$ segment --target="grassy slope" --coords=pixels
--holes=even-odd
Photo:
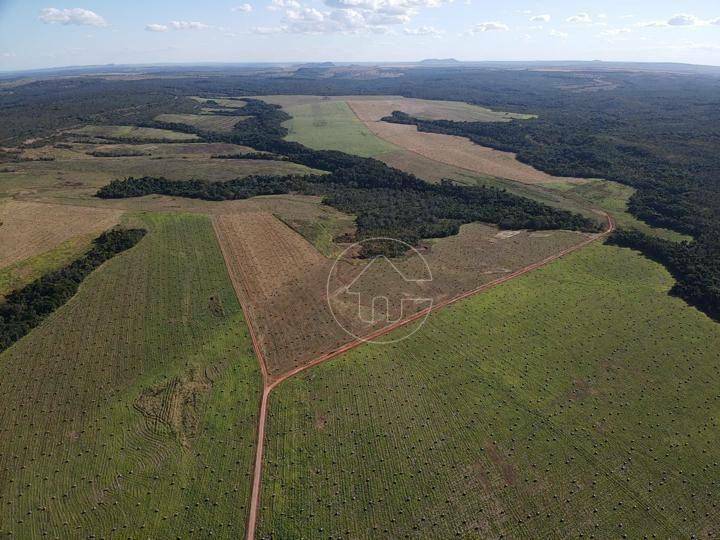
[[[595,245],[503,286],[434,314],[414,337],[391,346],[366,346],[283,383],[272,397],[261,518],[261,536],[286,537],[464,537],[551,537],[568,536],[639,537],[656,533],[661,537],[707,536],[720,527],[715,507],[720,476],[719,385],[720,327],[695,310],[666,295],[672,280],[663,268],[628,250]]]
[[[0,269],[0,299],[9,293],[31,282],[45,274],[68,264],[85,252],[90,246],[92,237],[82,236],[65,241],[56,248],[31,258],[16,263],[8,267]]]
[[[635,190],[631,187],[607,180],[594,180],[588,183],[579,185],[568,183],[549,184],[548,187],[556,189],[564,193],[587,201],[604,209],[612,214],[615,218],[619,228],[632,228],[637,229],[647,234],[674,241],[691,240],[689,236],[662,228],[653,227],[637,219],[628,212],[628,202]]]
[[[157,215],[141,217],[151,232],[138,246],[108,262],[85,281],[77,295],[43,324],[0,357],[0,395],[4,396],[0,416],[0,535],[12,533],[19,538],[38,538],[46,530],[53,537],[109,537],[114,529],[124,537],[190,537],[207,537],[210,529],[216,537],[239,538],[244,533],[258,401],[261,381],[245,325],[208,218],[199,215]],[[159,394],[145,393],[145,411],[153,402],[162,421],[147,419],[138,409],[138,397],[154,387]],[[224,313],[212,308],[211,295],[220,299]],[[206,375],[214,381],[210,391]]]
[[[294,118],[284,124],[289,130],[288,140],[296,141],[315,149],[325,149],[338,150],[366,157],[371,157],[396,150],[395,146],[380,139],[370,132],[357,118],[345,102],[333,101],[308,104],[287,107],[286,111]]]
[[[109,125],[90,125],[75,129],[68,130],[68,132],[82,135],[104,137],[122,139],[128,138],[147,139],[163,139],[175,141],[181,141],[194,140],[199,139],[197,135],[162,129],[140,127],[129,125],[121,125],[117,126]]]

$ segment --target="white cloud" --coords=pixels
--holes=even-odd
[[[378,34],[388,33],[391,26],[408,24],[421,8],[435,8],[453,0],[323,0],[323,5],[330,9],[319,7],[306,7],[296,0],[272,0],[267,9],[274,11],[285,11],[281,26],[275,27],[261,27],[265,33],[269,28],[274,32],[317,34],[322,33],[341,33],[352,34],[364,32],[370,32]]]
[[[258,34],[265,35],[275,34],[283,32],[287,30],[285,27],[274,27],[258,26],[253,28],[253,32]]]
[[[284,8],[287,9],[299,9],[303,6],[296,0],[272,0],[270,5],[266,8],[272,11],[276,11]]]
[[[531,23],[532,22],[548,22],[551,20],[551,16],[547,14],[542,14],[544,15],[537,15],[530,18]]]
[[[484,22],[475,25],[470,29],[471,33],[476,33],[492,31],[507,31],[510,29],[506,24],[498,22]]]
[[[615,29],[610,29],[602,31],[599,35],[602,37],[616,37],[622,35],[631,33],[631,29],[627,28],[619,28]]]
[[[567,33],[566,33],[554,29],[550,30],[549,35],[553,37],[564,39],[568,37]]]
[[[646,28],[654,28],[667,27],[668,25],[666,22],[662,21],[642,21],[644,22],[640,22],[635,26]]]
[[[699,24],[702,22],[696,17],[692,15],[684,14],[677,14],[670,18],[666,23],[670,26],[694,26]]]
[[[59,9],[58,8],[45,8],[40,11],[39,19],[43,22],[48,24],[59,23],[65,25],[87,25],[99,27],[107,26],[107,23],[103,17],[92,11],[81,8]]]
[[[169,23],[169,27],[175,30],[200,30],[210,28],[207,24],[195,21],[172,21]]]
[[[566,18],[566,22],[573,23],[579,23],[584,24],[593,22],[588,13],[579,13],[579,14]]]
[[[253,6],[247,3],[245,3],[231,8],[232,13],[233,12],[241,12],[248,13],[253,11]]]
[[[16,54],[12,52],[4,52],[0,54],[0,57],[7,58],[12,58],[16,57]]]
[[[637,26],[641,27],[650,28],[684,27],[689,27],[715,25],[720,25],[720,18],[712,20],[704,20],[690,14],[676,14],[666,21],[646,21],[638,23]]]
[[[404,33],[408,35],[421,36],[434,36],[436,37],[442,35],[444,32],[435,28],[431,26],[422,26],[414,29],[408,28],[404,28]]]
[[[145,30],[152,32],[165,32],[169,29],[167,25],[152,23],[154,24],[148,24],[145,26]]]

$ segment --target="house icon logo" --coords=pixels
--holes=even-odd
[[[343,330],[358,340],[374,343],[393,343],[407,338],[420,328],[428,316],[434,300],[429,293],[433,275],[426,260],[416,248],[402,241],[386,238],[373,238],[358,242],[345,249],[336,259],[329,273],[327,283],[327,303],[336,322]],[[353,255],[372,252],[379,242],[384,246],[384,251],[402,256],[391,258],[382,253],[360,259]],[[425,314],[412,323],[410,331],[406,328],[398,332],[389,332],[420,312]]]

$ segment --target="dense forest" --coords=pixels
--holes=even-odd
[[[146,231],[141,229],[113,229],[102,234],[94,240],[90,250],[64,268],[51,272],[22,288],[10,293],[0,305],[0,352],[6,349],[38,325],[50,314],[69,300],[76,292],[80,284],[91,272],[113,256],[134,246],[144,235]]]

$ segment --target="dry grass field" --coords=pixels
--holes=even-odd
[[[468,170],[479,174],[502,178],[530,184],[552,183],[560,181],[568,182],[572,179],[555,177],[518,161],[513,153],[500,151],[475,144],[466,138],[441,134],[419,132],[416,126],[388,123],[377,120],[372,110],[365,110],[356,103],[351,107],[370,130],[380,138],[392,144],[432,160]],[[584,183],[585,179],[575,179],[579,183]]]
[[[123,152],[129,145],[73,145],[74,150],[48,148],[36,150],[36,154],[43,152],[53,157],[53,161],[27,161],[0,165],[0,197],[46,197],[58,195],[72,199],[89,198],[102,186],[113,180],[133,176],[161,176],[175,180],[184,180],[195,178],[212,181],[229,180],[255,174],[300,174],[312,172],[314,170],[288,161],[212,159],[211,155],[227,153],[245,153],[247,147],[225,144],[179,144],[132,145],[132,149],[148,155],[111,157],[95,157],[87,153],[99,150],[106,152]],[[62,152],[62,156],[53,153]]]
[[[66,241],[76,237],[93,237],[116,224],[122,214],[120,210],[57,205],[8,200],[0,203],[0,268],[6,267],[53,249]]]
[[[161,129],[118,125],[119,126],[107,125],[89,125],[67,131],[67,133],[99,138],[102,139],[145,139],[154,140],[158,139],[172,141],[189,141],[198,139],[197,135]]]
[[[499,122],[505,122],[515,119],[530,119],[534,116],[492,110],[485,108],[461,102],[429,100],[392,96],[385,99],[364,99],[360,97],[355,98],[351,97],[346,100],[348,104],[356,113],[362,119],[369,117],[377,119],[391,115],[393,111],[400,111],[419,118],[436,120]]]
[[[367,114],[371,114],[378,119],[384,116],[390,115],[393,111],[398,110],[414,116],[430,119],[442,119],[462,121],[507,121],[511,119],[527,119],[533,116],[491,110],[486,108],[462,102],[418,99],[399,96],[388,96],[378,95],[374,96],[356,95],[334,96],[292,95],[254,96],[264,101],[282,106],[283,108],[327,102],[345,102],[354,107],[362,107]]]
[[[207,131],[215,131],[225,133],[230,132],[237,123],[249,117],[246,116],[233,116],[204,114],[200,115],[186,114],[161,114],[154,119],[158,121],[190,125]]]
[[[314,247],[286,225],[266,212],[217,215],[214,222],[231,276],[265,354],[269,375],[276,377],[346,343],[408,316],[428,306],[428,301],[440,302],[538,261],[586,239],[586,235],[560,231],[529,233],[525,231],[499,232],[496,228],[480,224],[464,225],[459,235],[430,242],[421,250],[432,274],[428,277],[416,258],[408,257],[389,263],[355,259],[351,251],[333,267],[333,259],[326,258]],[[405,277],[415,279],[432,278],[425,282],[408,284]],[[388,298],[387,305],[372,303],[381,297]],[[419,303],[412,303],[415,298],[424,299]],[[344,290],[347,285],[352,285],[352,291]],[[328,293],[331,299],[332,309],[328,305]],[[364,271],[372,265],[372,271]]]

